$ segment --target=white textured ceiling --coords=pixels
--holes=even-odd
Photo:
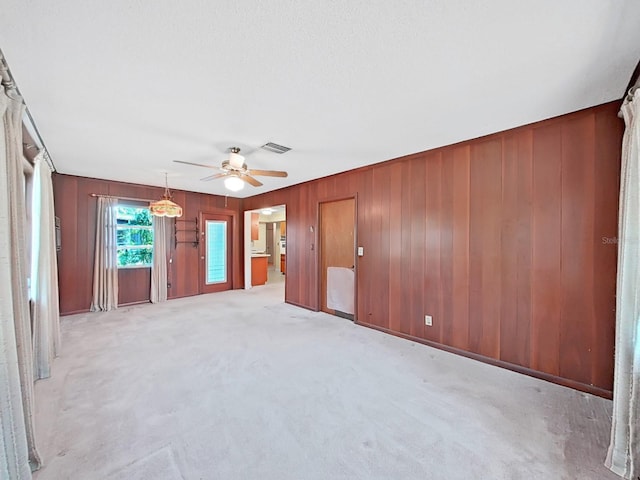
[[[640,3],[636,0],[483,0],[342,0],[207,1],[203,0],[66,0],[3,0],[0,9],[0,46],[59,172],[63,173],[161,186],[167,170],[171,188],[227,195],[221,180],[206,182],[198,180],[214,171],[172,163],[180,160],[218,165],[225,158],[224,149],[236,145],[249,150],[271,141],[293,148],[283,156],[258,150],[246,158],[250,168],[288,170],[288,179],[259,177],[264,187],[248,187],[234,196],[244,197],[365,165],[499,131],[621,98],[640,55]]]

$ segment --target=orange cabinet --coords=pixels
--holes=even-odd
[[[259,236],[259,214],[257,213],[251,213],[251,240],[253,241],[258,240]]]
[[[251,282],[252,286],[262,285],[266,284],[267,280],[267,256],[260,256],[258,257],[252,257],[251,262]]]
[[[283,273],[281,274],[285,274],[286,268],[286,261],[285,254],[281,254],[280,257],[280,271]]]

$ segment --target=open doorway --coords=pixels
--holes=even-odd
[[[283,288],[281,294],[284,299],[284,287],[286,280],[286,205],[277,205],[266,208],[245,212],[245,289],[268,285],[272,286],[279,285]]]

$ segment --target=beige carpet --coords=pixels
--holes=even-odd
[[[234,291],[119,309],[114,312],[84,314],[63,318],[63,354],[55,363],[52,379],[37,383],[37,428],[45,467],[35,475],[36,480],[93,479],[121,480],[272,479],[467,479],[617,479],[602,466],[608,440],[611,406],[609,401],[500,369],[355,325],[343,319],[300,309],[283,303],[282,282],[246,291]]]

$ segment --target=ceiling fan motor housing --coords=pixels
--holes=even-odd
[[[244,164],[244,156],[241,155],[235,151],[232,150],[230,154],[229,153],[229,157],[228,161],[231,166],[238,169],[242,168]]]
[[[231,172],[246,172],[247,170],[247,165],[245,164],[241,164],[240,166],[236,166],[232,164],[230,160],[224,160],[221,165],[221,170],[228,173]]]

